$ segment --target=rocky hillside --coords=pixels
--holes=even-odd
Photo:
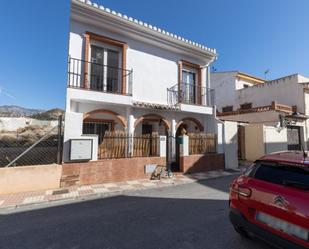
[[[57,120],[59,115],[63,115],[64,113],[63,109],[56,108],[49,110],[46,111],[42,109],[33,109],[10,105],[3,105],[5,106],[0,106],[0,117],[30,117],[35,119],[44,120]]]
[[[42,112],[45,110],[39,109],[34,109],[26,108],[18,106],[10,105],[3,105],[5,106],[0,106],[0,117],[18,117],[31,116]]]
[[[36,119],[43,120],[57,120],[59,116],[64,114],[64,112],[63,110],[58,108],[55,108],[47,111],[32,115],[31,117]]]

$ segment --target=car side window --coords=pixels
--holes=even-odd
[[[258,166],[258,164],[256,163],[254,163],[248,167],[243,174],[245,176],[249,177],[253,177],[255,171]]]

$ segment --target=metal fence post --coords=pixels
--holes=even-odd
[[[58,120],[58,138],[57,155],[57,164],[61,164],[62,162],[62,122],[63,116],[61,115],[59,115]]]

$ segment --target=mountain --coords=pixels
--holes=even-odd
[[[3,105],[5,106],[0,106],[0,117],[30,117],[35,119],[44,120],[57,120],[59,115],[63,115],[64,113],[63,109],[56,108],[48,110],[47,111],[42,109],[34,109],[26,108],[18,106],[10,105]]]
[[[4,106],[0,106],[0,117],[15,117],[30,116],[43,112],[45,111],[41,109],[34,109],[26,108],[18,106],[10,105],[2,105]]]
[[[63,115],[64,113],[63,109],[55,108],[44,112],[42,112],[38,113],[31,116],[31,118],[42,120],[57,120],[59,116],[59,115]]]

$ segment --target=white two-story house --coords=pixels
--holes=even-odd
[[[72,0],[69,41],[68,82],[67,88],[64,145],[64,162],[70,162],[70,140],[94,136],[97,140],[94,149],[92,160],[98,160],[118,157],[114,155],[106,156],[106,146],[109,150],[113,145],[107,144],[111,136],[124,137],[129,136],[132,140],[120,146],[131,146],[130,151],[119,155],[121,157],[134,157],[136,153],[134,149],[140,141],[131,137],[159,136],[163,142],[165,135],[166,143],[166,149],[160,149],[161,154],[165,153],[173,162],[177,162],[177,135],[200,133],[216,136],[217,130],[214,108],[214,91],[211,89],[209,67],[216,58],[216,51],[151,25],[90,2],[81,0]],[[150,155],[151,153],[141,154],[146,157]],[[105,151],[101,152],[104,145]]]

